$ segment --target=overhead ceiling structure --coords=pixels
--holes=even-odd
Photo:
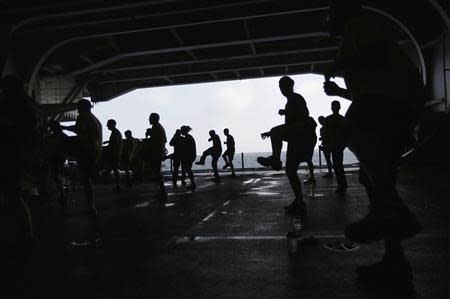
[[[41,103],[53,103],[58,104],[71,102],[82,94],[89,94],[94,102],[106,101],[137,88],[164,86],[275,76],[289,74],[322,73],[332,61],[339,44],[339,40],[330,38],[325,27],[325,19],[329,2],[325,0],[282,1],[268,0],[218,0],[196,1],[160,0],[141,1],[99,0],[45,0],[26,5],[20,1],[0,0],[0,20],[2,31],[0,46],[3,74],[15,72],[27,80],[29,93],[35,95]],[[450,26],[448,1],[444,0],[369,0],[364,2],[364,8],[369,13],[387,20],[399,42],[417,63],[423,74],[424,80],[432,80],[433,66],[429,65],[441,43],[446,45]],[[446,57],[445,49],[440,55]],[[444,74],[448,68],[443,64]]]

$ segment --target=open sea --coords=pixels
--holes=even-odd
[[[272,153],[266,152],[250,152],[246,153],[243,153],[244,159],[244,168],[264,168],[257,163],[256,159],[260,156],[268,156]],[[358,161],[351,151],[345,148],[344,155],[344,165],[350,165],[357,164]],[[211,169],[211,157],[209,156],[206,160],[206,165],[193,165],[193,170],[207,170]],[[236,169],[242,169],[242,164],[241,153],[236,153],[234,159],[234,165]],[[319,151],[320,150],[316,149],[313,156],[313,161],[314,165],[319,166]],[[170,160],[166,160],[163,164],[163,170],[170,170]],[[223,168],[224,163],[223,158],[220,158],[218,164],[219,170]],[[285,166],[285,162],[286,152],[282,152],[281,159],[283,163],[283,166]],[[321,152],[322,166],[326,167],[326,162],[324,158]],[[303,168],[307,163],[302,163]],[[196,161],[198,161],[200,156],[198,156]]]

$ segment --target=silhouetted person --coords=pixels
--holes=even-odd
[[[133,163],[140,144],[140,140],[132,136],[132,131],[128,130],[124,132],[125,138],[123,141],[122,160],[122,166],[125,171],[127,188],[132,186],[131,173],[130,173],[133,166]]]
[[[340,135],[342,134],[342,129],[344,121],[344,117],[338,113],[341,107],[339,101],[333,101],[331,104],[331,109],[333,113],[325,118],[325,122],[324,127],[325,135],[323,141],[325,147],[330,154],[331,155],[332,163],[338,186],[334,193],[342,196],[346,193],[347,185],[343,163],[343,154],[344,148],[343,144],[339,143],[338,140],[342,139]]]
[[[207,156],[211,155],[212,159],[212,162],[211,162],[215,178],[212,180],[215,182],[219,182],[220,178],[217,167],[217,163],[222,153],[222,149],[220,137],[216,134],[214,130],[210,130],[209,133],[210,137],[207,141],[212,141],[213,145],[202,153],[202,156],[201,156],[199,161],[194,164],[199,165],[205,165],[205,160]]]
[[[323,141],[319,147],[319,148],[322,152],[324,156],[327,165],[328,173],[323,176],[323,177],[328,178],[332,178],[333,176],[333,170],[332,165],[330,152],[327,148],[324,143],[324,141],[326,138],[326,134],[324,130],[325,121],[325,117],[323,116],[319,116],[318,120],[321,125],[320,132],[320,136],[319,140]]]
[[[2,260],[2,269],[6,272],[2,279],[9,278],[13,280],[22,279],[17,271],[25,264],[31,250],[33,242],[33,234],[31,216],[27,205],[23,200],[21,192],[22,182],[25,174],[29,173],[34,151],[37,146],[39,117],[33,107],[33,100],[26,95],[23,82],[16,76],[10,75],[0,79],[0,129],[2,133],[2,149],[0,157],[1,164],[0,179],[0,226],[2,254],[0,256]]]
[[[184,137],[182,141],[182,145],[180,154],[180,158],[182,170],[182,179],[184,182],[186,172],[187,173],[191,183],[191,185],[187,187],[193,191],[197,188],[194,179],[194,175],[192,170],[192,166],[196,158],[196,144],[194,139],[189,133],[192,129],[188,126],[181,126],[181,133]]]
[[[50,175],[53,181],[55,182],[58,194],[58,200],[64,208],[66,204],[66,195],[62,181],[62,177],[64,170],[65,161],[67,160],[67,155],[64,147],[68,140],[68,136],[64,133],[61,126],[59,122],[54,121],[49,124],[50,134],[47,138],[48,152],[48,159]]]
[[[92,105],[90,101],[86,99],[82,99],[77,103],[78,116],[75,125],[71,126],[61,126],[62,129],[68,130],[74,132],[77,136],[69,138],[69,143],[67,147],[70,154],[76,157],[80,174],[81,182],[84,188],[85,196],[88,203],[90,216],[96,216],[97,212],[95,205],[92,180],[96,174],[98,161],[102,152],[102,126],[99,120],[91,112]]]
[[[308,142],[309,148],[309,150],[305,148],[305,156],[304,161],[305,163],[306,161],[309,174],[309,178],[303,182],[306,185],[316,186],[316,182],[314,174],[314,169],[315,169],[314,165],[312,161],[314,153],[314,149],[317,141],[317,137],[315,133],[310,135],[310,141]],[[309,128],[314,130],[314,133],[317,126],[317,124],[315,121],[312,117],[309,117],[310,126]]]
[[[226,137],[226,141],[223,143],[226,144],[227,148],[223,154],[222,156],[225,162],[225,164],[222,169],[226,169],[228,167],[232,168],[231,169],[231,173],[230,177],[236,177],[236,176],[233,163],[235,152],[235,141],[233,136],[229,134],[229,129],[227,128],[223,130]]]
[[[284,76],[279,81],[279,86],[281,93],[287,98],[287,103],[284,109],[279,110],[279,115],[285,115],[285,124],[272,128],[270,132],[260,134],[263,139],[270,137],[272,145],[272,156],[265,158],[260,157],[256,160],[263,166],[270,166],[275,170],[281,170],[282,167],[280,157],[283,141],[288,141],[288,146],[286,160],[286,173],[292,188],[295,195],[295,200],[286,209],[287,215],[298,215],[304,218],[306,215],[306,207],[303,199],[301,183],[297,173],[298,167],[301,162],[305,162],[311,160],[313,150],[317,140],[313,124],[316,122],[309,117],[309,112],[304,99],[301,95],[294,92],[294,82],[290,77]]]
[[[151,167],[155,172],[156,179],[159,181],[159,185],[160,189],[159,195],[164,201],[167,197],[167,193],[164,184],[164,178],[161,171],[161,164],[164,159],[166,149],[165,148],[165,144],[167,143],[167,139],[164,127],[160,123],[160,118],[159,114],[155,113],[151,113],[149,119],[149,123],[152,125],[150,137],[151,148],[150,155],[150,163]]]
[[[177,183],[178,179],[179,169],[181,165],[180,156],[182,148],[183,138],[185,138],[181,136],[181,130],[177,129],[174,135],[170,141],[169,144],[170,145],[174,148],[174,153],[166,157],[172,159],[173,163],[172,178],[172,182],[174,187],[177,187]],[[186,184],[183,177],[182,178],[182,183],[183,187]]]
[[[421,226],[415,217],[399,196],[396,189],[397,167],[404,145],[418,121],[425,98],[425,90],[419,72],[412,62],[399,46],[391,37],[390,32],[379,19],[362,14],[359,0],[333,1],[330,10],[330,34],[343,35],[339,52],[324,84],[324,89],[327,94],[332,96],[336,95],[353,101],[345,116],[344,128],[345,136],[344,142],[360,161],[360,181],[366,188],[370,201],[369,213],[361,220],[347,226],[345,233],[348,239],[356,242],[368,243],[384,239],[386,251],[382,261],[371,266],[361,267],[357,269],[361,280],[387,284],[391,287],[409,287],[412,283],[412,273],[400,242],[415,235],[421,231]],[[329,80],[330,76],[334,76],[338,71],[343,73],[347,89],[340,88],[337,84]]]
[[[106,172],[109,176],[109,174],[112,170],[114,174],[115,184],[116,185],[115,190],[117,192],[121,192],[120,181],[119,165],[121,160],[123,141],[122,139],[122,135],[116,127],[116,121],[112,119],[107,121],[107,127],[111,132],[109,140],[103,143],[108,145],[106,149],[107,159],[107,168]]]

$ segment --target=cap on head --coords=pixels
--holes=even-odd
[[[182,133],[185,134],[192,130],[192,128],[186,125],[182,125],[184,126],[180,126],[182,127],[180,128]]]
[[[126,130],[124,133],[125,136],[128,137],[132,137],[132,133],[131,130]]]

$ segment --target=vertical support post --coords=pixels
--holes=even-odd
[[[244,153],[241,153],[241,162],[242,170],[243,172],[245,168],[244,161]]]

